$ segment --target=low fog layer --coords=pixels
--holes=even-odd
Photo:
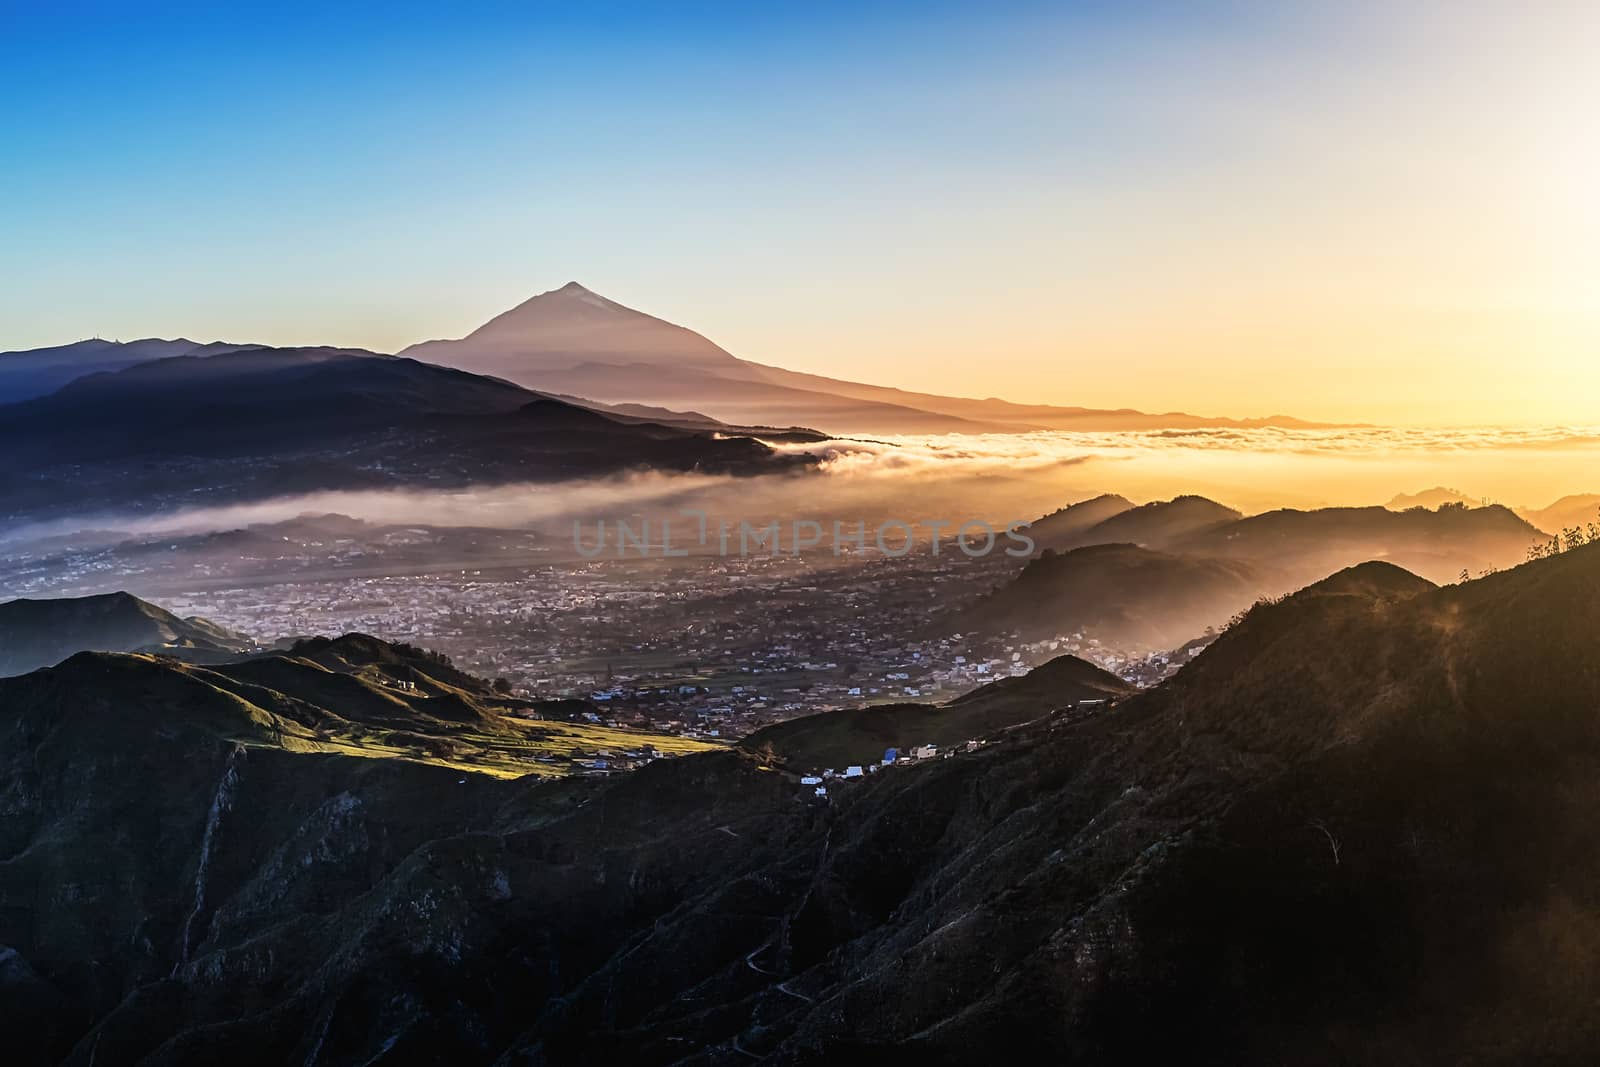
[[[125,536],[198,533],[280,521],[310,512],[335,512],[378,523],[541,528],[566,533],[574,522],[671,517],[690,507],[731,522],[801,519],[876,523],[891,518],[911,522],[984,520],[998,525],[1036,518],[1075,500],[1111,490],[1138,501],[1199,493],[1250,514],[1280,507],[1374,505],[1434,485],[1458,485],[1468,498],[1520,508],[1544,508],[1562,495],[1595,489],[1600,433],[1586,430],[1406,430],[1378,428],[1330,431],[1237,430],[917,436],[778,445],[779,450],[823,455],[820,472],[751,478],[652,473],[561,483],[433,492],[397,491],[319,492],[244,505],[196,509],[159,517],[89,514],[5,531],[0,544],[100,530],[108,542]]]
[[[1414,429],[1376,427],[1330,430],[1206,429],[1103,433],[1054,432],[1021,434],[908,436],[830,442],[808,448],[824,455],[828,472],[875,476],[929,474],[945,479],[983,478],[1012,488],[1011,499],[1032,501],[1034,489],[1085,494],[1113,491],[1137,500],[1164,499],[1183,494],[1201,494],[1250,513],[1284,507],[1365,506],[1385,503],[1399,494],[1438,485],[1458,486],[1469,498],[1519,508],[1542,508],[1565,494],[1595,491],[1600,463],[1600,428],[1542,428]]]

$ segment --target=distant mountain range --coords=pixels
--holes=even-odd
[[[1545,539],[1541,531],[1507,508],[1496,505],[1471,508],[1461,505],[1446,505],[1434,511],[1420,510],[1397,512],[1382,508],[1329,508],[1305,511],[1282,508],[1195,532],[1166,545],[1190,553],[1266,563],[1283,571],[1290,583],[1285,590],[1365,559],[1377,559],[1398,565],[1439,583],[1454,581],[1464,569],[1474,576],[1486,570],[1507,568],[1525,560],[1529,547]]]
[[[0,604],[0,676],[17,675],[57,663],[80,651],[162,653],[200,662],[228,659],[256,647],[256,642],[199,617],[183,619],[125,592],[77,598],[51,599],[18,599]]]
[[[574,282],[535,297],[492,319],[462,339],[427,341],[407,348],[400,355],[498,378],[618,414],[705,428],[718,421],[746,427],[816,427],[828,433],[1018,432],[1047,429],[1080,430],[1265,426],[1302,427],[1314,425],[1283,416],[1260,419],[1207,418],[1178,412],[1149,414],[1129,409],[1107,410],[940,396],[801,373],[739,359],[698,333],[616,303]],[[0,404],[44,395],[86,374],[118,370],[155,359],[216,354],[255,346],[147,339],[121,344],[94,339],[54,348],[0,354]]]
[[[1600,523],[1600,494],[1577,494],[1564,497],[1545,508],[1536,510],[1524,509],[1519,511],[1520,515],[1539,529],[1553,536],[1574,528],[1583,529],[1586,533],[1592,524]]]
[[[1543,532],[1505,507],[1447,503],[1432,511],[1419,506],[1400,511],[1378,508],[1284,509],[1248,516],[1202,497],[1188,496],[1138,506],[1109,494],[1071,505],[1040,519],[1030,532],[1043,553],[1011,582],[976,604],[951,614],[941,625],[946,631],[1015,632],[1031,639],[1080,632],[1116,648],[1149,651],[1169,649],[1227,620],[1259,599],[1280,595],[1364,560],[1382,560],[1442,583],[1523,562],[1532,546],[1548,539]]]
[[[1554,536],[1575,528],[1587,531],[1590,524],[1600,523],[1600,494],[1577,494],[1564,497],[1544,508],[1520,507],[1514,509],[1517,515],[1546,534]],[[1401,494],[1392,499],[1386,506],[1392,510],[1406,510],[1419,507],[1434,509],[1446,504],[1464,504],[1475,509],[1487,503],[1470,497],[1458,490],[1440,487],[1414,494]]]
[[[1030,533],[1039,547],[1062,550],[1089,545],[1123,543],[1162,547],[1242,519],[1242,512],[1199,496],[1185,495],[1166,501],[1159,501],[1137,506],[1118,496],[1102,496],[1072,505],[1043,518]]]
[[[635,469],[747,474],[805,467],[810,458],[777,455],[770,447],[727,426],[711,429],[667,425],[597,411],[523,389],[509,382],[403,358],[332,348],[248,348],[220,354],[170,357],[78,379],[47,396],[0,407],[0,522],[100,509],[155,512],[205,503],[234,502],[328,489],[443,488],[593,476]]]
[[[1015,632],[1027,641],[1080,633],[1116,650],[1157,651],[1176,648],[1280,589],[1282,578],[1275,572],[1243,561],[1170,554],[1130,544],[1109,543],[1082,547],[1062,553],[1048,552],[1032,562],[1011,582],[948,619],[943,628],[959,632]]]
[[[608,403],[637,402],[675,407],[688,405],[726,421],[816,426],[830,433],[1016,432],[1045,429],[1095,430],[1219,426],[1309,426],[1284,416],[1258,420],[1211,419],[1180,413],[1151,414],[948,397],[806,374],[739,359],[698,333],[624,306],[573,282],[539,295],[502,314],[460,340],[433,340],[409,347],[401,354],[512,380],[532,388],[569,393]]]
[[[1117,494],[1105,494],[1071,504],[1034,521],[1028,531],[1037,546],[1043,549],[1063,549],[1076,544],[1079,536],[1111,518],[1134,509],[1136,505],[1131,501]]]
[[[1194,555],[1247,560],[1280,568],[1292,588],[1363,559],[1386,559],[1438,581],[1452,581],[1463,568],[1473,572],[1521,563],[1530,545],[1545,539],[1544,532],[1507,507],[1445,504],[1433,510],[1414,506],[1402,512],[1380,507],[1334,507],[1308,510],[1280,509],[1247,516],[1222,504],[1195,495],[1137,505],[1110,494],[1071,505],[1038,520],[1029,531],[1040,549],[1067,550],[1094,545],[1125,543]]]
[[[361,1063],[975,1063],[1586,1063],[1595,1060],[1600,858],[1593,846],[1600,676],[1591,667],[1600,611],[1600,545],[1440,589],[1388,564],[1364,564],[1250,613],[1166,683],[1085,715],[1044,674],[1018,687],[1019,708],[977,750],[834,784],[826,802],[757,752],[724,750],[654,763],[631,775],[533,785],[461,762],[499,725],[484,699],[433,674],[425,658],[356,641],[303,648],[243,675],[143,657],[84,655],[0,686],[0,978],[11,1063]],[[396,689],[414,670],[435,682],[424,694]],[[378,713],[428,725],[427,734],[387,726]]]
[[[1444,487],[1437,487],[1412,494],[1398,494],[1388,502],[1385,506],[1391,510],[1401,511],[1419,507],[1434,510],[1445,504],[1466,504],[1470,506],[1480,506],[1486,502],[1473,500],[1458,490]]]

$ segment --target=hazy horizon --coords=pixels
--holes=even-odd
[[[64,534],[104,533],[108,544],[124,535],[149,536],[207,533],[280,522],[308,514],[341,514],[381,524],[566,530],[573,521],[588,525],[641,515],[677,520],[686,507],[735,523],[801,519],[876,523],[890,517],[911,522],[984,520],[997,525],[1033,521],[1059,508],[1102,494],[1122,495],[1137,504],[1196,494],[1251,515],[1277,510],[1389,506],[1399,497],[1445,488],[1459,493],[1474,507],[1494,503],[1518,512],[1539,512],[1570,497],[1599,496],[1600,429],[1578,436],[1531,431],[1477,432],[1388,429],[1343,431],[1237,430],[926,435],[778,445],[779,451],[820,453],[823,462],[815,475],[709,476],[699,474],[635,473],[557,484],[482,485],[464,489],[330,490],[179,510],[155,515],[96,509],[8,530],[0,543],[23,543]],[[1581,520],[1600,519],[1598,508],[1584,510]]]
[[[1457,432],[1519,430],[1568,430],[1575,436],[1591,430],[1600,435],[1600,424],[1592,420],[1464,421],[1446,419],[1412,418],[1389,421],[1359,421],[1317,420],[1298,410],[1252,411],[1198,409],[1193,407],[1168,409],[1153,405],[1141,406],[1135,399],[1124,402],[1107,402],[1103,410],[1133,409],[1157,414],[1172,410],[1203,417],[1244,419],[1286,416],[1341,429],[1375,429],[1452,430]],[[169,333],[109,336],[99,334],[46,342],[27,349],[21,346],[0,348],[0,354],[66,346],[92,340],[122,343],[155,339],[169,341],[184,339],[201,344],[271,344],[254,338],[227,335],[213,336],[177,331]],[[485,312],[482,320],[456,334],[423,335],[390,350],[357,346],[339,346],[316,341],[283,344],[275,347],[356,347],[381,355],[402,355],[410,347],[430,341],[464,337],[510,307]],[[913,382],[874,379],[871,375],[844,371],[836,375],[840,380],[917,392],[931,391]],[[1092,405],[1021,399],[1020,394],[951,392],[943,395],[978,400],[1000,400],[1015,403],[1059,403],[1064,407]],[[681,326],[671,315],[644,307],[631,308]],[[602,287],[582,286],[602,296],[608,295]],[[731,354],[760,364],[763,360],[735,352]],[[553,286],[528,297],[555,292],[563,286]],[[715,343],[715,333],[695,330]],[[576,279],[565,284],[584,284]]]

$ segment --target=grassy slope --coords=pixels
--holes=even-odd
[[[159,708],[161,727],[189,726],[246,747],[404,760],[506,778],[528,775],[560,776],[573,772],[569,758],[597,752],[624,753],[652,745],[660,754],[679,755],[716,749],[716,744],[641,731],[523,718],[498,705],[485,693],[473,693],[430,679],[410,693],[382,683],[393,674],[419,674],[414,663],[393,664],[385,674],[363,665],[350,674],[339,674],[309,660],[291,656],[270,656],[220,667],[201,667],[153,655],[84,653],[58,668],[19,680],[18,685],[59,674],[73,678],[80,699],[87,690],[105,704]],[[554,757],[560,762],[541,762],[540,757]]]

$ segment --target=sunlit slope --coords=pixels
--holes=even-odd
[[[306,655],[270,655],[223,666],[199,666],[156,655],[83,653],[54,668],[12,681],[4,696],[22,708],[42,701],[59,706],[61,717],[98,736],[106,733],[105,715],[117,716],[111,729],[131,732],[130,744],[145,730],[197,729],[219,739],[245,746],[420,762],[502,777],[561,776],[584,768],[571,761],[652,751],[659,756],[711,750],[715,745],[668,735],[539,719],[532,704],[494,695],[485,684],[417,650],[395,656],[396,648],[358,634],[332,641],[307,642],[298,649],[348,667],[346,671],[332,670]],[[379,664],[370,656],[381,649],[392,661]],[[353,663],[342,658],[354,649],[362,654]],[[452,681],[435,679],[429,668]]]

